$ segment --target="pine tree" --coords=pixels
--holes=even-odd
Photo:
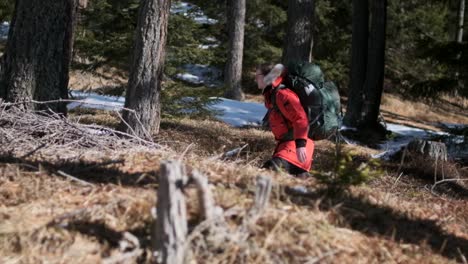
[[[346,116],[345,117],[345,124],[351,126],[361,129],[374,129],[380,127],[378,120],[383,89],[385,57],[387,0],[377,0],[372,2],[371,16],[372,16],[370,33],[367,33],[368,14],[367,0],[354,0],[353,4],[354,12],[352,54],[351,77],[351,85]],[[368,38],[369,40],[369,45],[366,49]]]
[[[460,43],[463,41],[464,24],[465,10],[465,0],[459,0],[458,20],[458,27],[456,41]]]
[[[346,116],[345,114],[344,123],[348,126],[353,127],[357,127],[360,123],[363,100],[363,90],[366,74],[368,43],[368,23],[369,19],[368,4],[368,0],[353,0],[353,25],[352,44],[351,55],[350,78],[347,107]]]
[[[133,111],[124,111],[123,120],[120,126],[121,130],[145,138],[150,138],[153,133],[158,133],[159,129],[161,114],[160,96],[161,92],[161,81],[165,56],[165,48],[167,36],[167,28],[170,5],[170,1],[162,0],[143,0],[140,7],[134,45],[132,67],[126,93],[125,107]]]
[[[10,30],[2,68],[2,76],[0,82],[0,97],[10,101],[29,101],[33,100],[44,101],[60,99],[67,99],[68,76],[71,59],[74,22],[77,8],[77,0],[65,0],[61,1],[51,0],[17,0]],[[55,112],[66,114],[66,106],[62,103],[56,103],[44,105],[25,103],[23,107],[31,109],[49,109]]]
[[[246,10],[246,0],[228,0],[227,8],[228,16],[228,22],[229,43],[227,52],[228,54],[225,71],[224,82],[226,89],[225,97],[238,100],[243,100],[244,96],[241,83],[242,77],[242,66],[243,60],[244,38],[245,18]]]
[[[367,66],[366,79],[364,87],[364,98],[363,125],[369,128],[375,128],[378,124],[378,117],[380,112],[381,96],[382,98],[384,79],[385,57],[386,34],[387,4],[387,0],[376,0],[372,2],[372,16],[371,27],[369,37],[368,59]]]
[[[288,0],[287,19],[287,27],[283,53],[282,58],[282,62],[287,65],[291,61],[311,61],[312,59],[313,36],[315,8],[315,0],[308,0],[304,1],[294,0]]]

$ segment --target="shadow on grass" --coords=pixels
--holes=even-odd
[[[105,223],[98,221],[75,220],[65,223],[67,224],[61,223],[62,224],[52,222],[48,225],[49,227],[66,229],[72,232],[77,232],[88,237],[94,238],[101,244],[106,246],[104,253],[105,255],[110,253],[110,249],[122,247],[122,241],[126,240],[124,232],[128,232],[138,239],[138,245],[133,244],[131,247],[138,247],[143,249],[142,255],[138,257],[137,263],[145,263],[146,255],[147,251],[151,249],[150,229],[151,225],[147,224],[142,227],[130,230],[122,231],[117,231],[106,225]],[[120,250],[129,250],[127,247]],[[127,242],[125,245],[130,246]]]
[[[24,159],[14,157],[10,155],[2,155],[0,158],[0,163],[10,163],[22,165],[27,170],[34,171],[38,171],[39,168],[44,169],[52,174],[60,175],[59,171],[63,172],[79,180],[91,183],[113,184],[127,186],[143,186],[153,184],[157,184],[157,179],[158,171],[154,170],[147,172],[126,173],[116,168],[110,166],[123,163],[123,160],[115,160],[111,162],[96,162],[70,161],[62,160],[55,163],[44,161],[31,161]]]
[[[335,190],[331,193],[329,189],[322,189],[305,195],[295,196],[291,201],[300,205],[309,204],[311,199],[322,199],[318,209],[325,211],[334,211],[339,217],[338,225],[358,231],[369,236],[381,237],[398,242],[409,243],[429,246],[433,252],[458,261],[463,261],[461,254],[468,257],[468,240],[447,232],[435,221],[427,219],[420,219],[412,218],[389,207],[374,204],[370,202],[364,197],[356,197],[346,191]]]
[[[414,164],[405,164],[401,167],[396,161],[400,162],[398,159],[394,162],[386,162],[382,163],[383,167],[389,171],[391,171],[396,175],[403,173],[407,179],[414,181],[418,181],[417,185],[426,186],[430,190],[435,183],[434,176],[434,165],[425,161]],[[443,172],[438,172],[437,177],[437,181],[441,181],[441,174],[446,175],[447,182],[438,183],[433,190],[435,194],[442,195],[449,197],[452,199],[463,200],[468,200],[468,190],[466,181],[462,184],[456,181],[457,177],[456,169],[452,166],[451,170],[447,170]],[[468,175],[464,174],[458,174],[458,179],[468,179]]]
[[[184,142],[187,144],[192,143],[196,143],[198,148],[197,152],[204,153],[216,153],[222,150],[230,150],[241,147],[247,144],[248,146],[240,153],[240,157],[243,157],[249,153],[255,155],[265,152],[265,148],[269,152],[273,151],[274,144],[273,136],[264,138],[262,137],[252,136],[247,133],[239,137],[238,132],[247,128],[232,128],[226,125],[214,126],[206,126],[185,124],[169,121],[161,121],[161,132],[156,139],[156,141],[170,138]]]

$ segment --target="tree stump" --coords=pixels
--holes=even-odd
[[[447,161],[447,149],[445,144],[440,142],[430,141],[428,141],[419,139],[410,142],[407,147],[407,150],[411,153],[421,154],[422,155],[431,159],[436,160]]]
[[[184,263],[186,253],[187,221],[187,215],[185,197],[182,189],[187,183],[187,178],[184,168],[179,161],[169,161],[161,164],[160,176],[157,197],[157,216],[155,228],[153,228],[152,236],[154,257],[157,263],[180,264]]]
[[[249,209],[247,220],[251,223],[255,222],[267,206],[271,191],[272,187],[272,181],[270,177],[264,176],[258,176],[256,180],[256,187],[254,204],[250,210]]]
[[[223,216],[222,209],[216,206],[214,200],[213,195],[211,191],[209,183],[207,178],[195,169],[192,173],[191,178],[194,182],[197,188],[198,198],[200,202],[201,206],[202,214],[206,220],[210,221]]]

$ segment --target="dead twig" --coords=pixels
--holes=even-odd
[[[468,181],[468,179],[444,179],[442,180],[436,181],[432,186],[430,190],[432,194],[433,192],[434,194],[434,190],[437,186],[437,185],[448,182],[455,182],[464,181]]]
[[[179,158],[179,161],[182,161],[184,157],[188,151],[194,144],[195,143],[192,143],[188,145],[182,153]]]
[[[83,180],[79,179],[64,172],[60,170],[58,170],[57,173],[69,179],[77,182],[83,184],[81,185],[93,186],[94,188],[94,184],[87,182]]]
[[[392,187],[392,189],[395,187],[403,174],[403,172],[401,172],[395,181]]]

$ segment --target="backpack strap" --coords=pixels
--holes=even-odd
[[[276,98],[277,92],[281,89],[287,89],[285,85],[281,84],[278,87],[274,88],[270,96],[271,96],[270,99],[273,106],[272,109],[273,110],[277,111],[282,117],[285,123],[288,127],[288,132],[279,140],[282,142],[294,140],[293,129],[293,128],[289,126],[289,122],[288,121],[279,108],[276,102]]]
[[[297,82],[301,82],[304,84],[311,84],[314,88],[315,89],[320,90],[324,88],[324,83],[322,82],[316,83],[309,79],[298,75],[290,74],[290,78],[292,87],[294,87]],[[309,126],[315,125],[320,119],[322,115],[323,116],[325,109],[321,109],[321,110],[320,114],[319,114],[311,120],[309,118]],[[304,109],[308,118],[310,117],[309,109],[308,107],[304,107]],[[323,105],[323,102],[321,102],[320,105]]]

